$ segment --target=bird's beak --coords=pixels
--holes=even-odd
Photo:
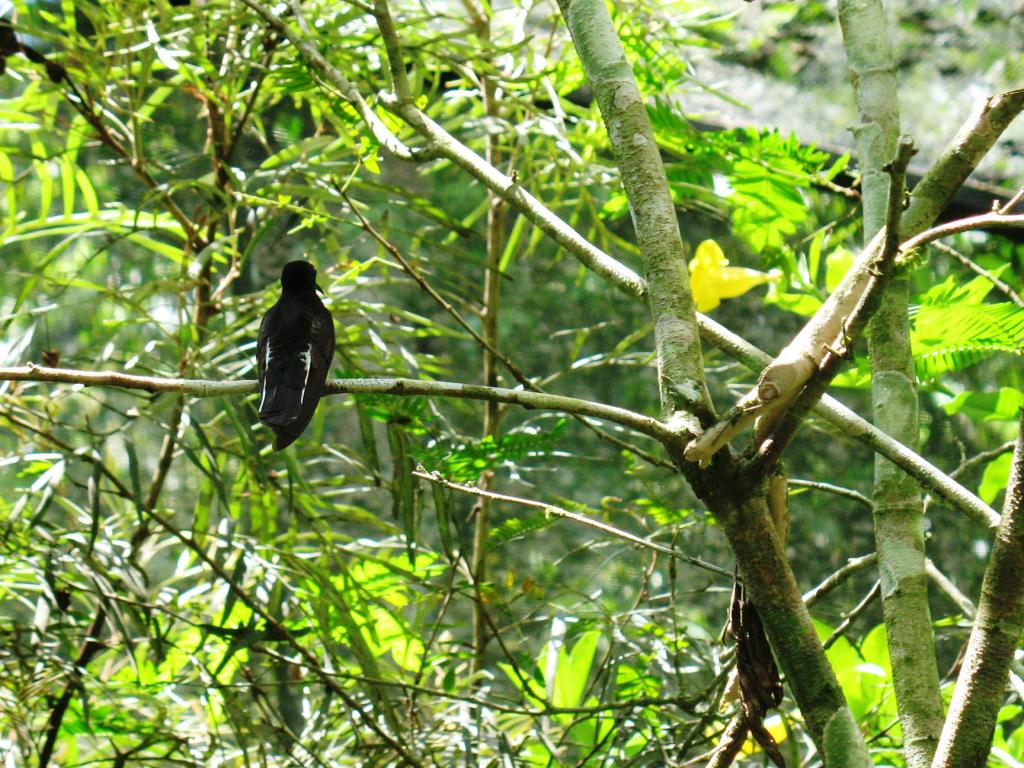
[[[326,295],[326,291],[321,287],[317,284],[315,286],[316,290],[320,292],[321,294]]]

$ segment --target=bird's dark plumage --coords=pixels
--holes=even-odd
[[[260,327],[257,350],[259,385],[259,419],[275,432],[274,450],[280,450],[291,444],[304,430],[310,421],[322,395],[334,352],[335,336],[332,317],[317,295],[316,270],[309,262],[291,261],[284,266],[281,276],[281,299],[265,314]]]

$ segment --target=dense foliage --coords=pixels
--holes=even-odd
[[[202,397],[70,384],[0,381],[0,752],[10,765],[681,765],[713,748],[735,709],[731,645],[722,641],[734,562],[719,528],[654,440],[618,425],[564,413],[438,397],[366,394],[326,397],[305,436],[284,453],[271,452],[251,395]],[[645,305],[581,266],[519,211],[492,194],[386,107],[393,80],[374,8],[360,1],[283,4],[273,10],[349,81],[365,112],[261,17],[250,2],[18,3],[9,15],[23,50],[10,51],[0,83],[1,365],[24,363],[217,381],[252,379],[258,319],[276,299],[280,265],[297,257],[316,263],[337,327],[336,377],[402,377],[517,387],[527,377],[544,390],[659,415],[651,320]],[[704,79],[699,64],[756,69],[787,88],[809,71],[792,63],[833,15],[820,3],[782,4],[773,47],[749,43],[749,20],[721,14],[715,3],[615,4],[614,21],[643,92],[680,217],[699,308],[774,354],[838,284],[860,244],[859,206],[851,161],[767,126],[699,129],[686,96],[735,105],[744,95]],[[392,3],[415,105],[610,254],[640,269],[627,203],[599,113],[554,3]],[[922,453],[993,504],[1006,486],[1021,389],[1024,278],[1017,239],[975,231],[947,241],[964,259],[927,249],[911,268],[913,358],[922,389]],[[787,455],[792,513],[788,552],[805,591],[874,547],[870,515],[871,451],[813,417]],[[870,562],[814,603],[818,631],[878,765],[904,764],[884,629]],[[979,593],[989,533],[960,512],[930,501],[928,556],[967,596]],[[932,590],[940,672],[953,668],[971,625],[964,604]],[[816,759],[796,705],[788,698],[769,725],[793,765]],[[706,366],[716,403],[726,408],[756,375],[709,346]],[[991,764],[1024,760],[1019,700],[1006,699]],[[836,391],[855,409],[869,412],[867,351],[859,346]],[[910,8],[907,37],[926,59],[948,20]],[[428,472],[455,484],[543,502],[535,508],[481,498],[418,476]],[[635,544],[636,536],[718,567],[718,571]],[[998,60],[1019,67],[1019,53],[1001,49]],[[559,510],[606,524],[595,531]],[[493,343],[513,365],[485,351]]]

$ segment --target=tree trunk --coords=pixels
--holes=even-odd
[[[916,482],[891,462],[876,454],[873,515],[885,622],[898,710],[904,738],[904,754],[909,768],[925,768],[931,764],[943,715],[928,598],[923,531],[923,502]],[[883,167],[894,158],[900,126],[895,63],[891,49],[885,10],[880,0],[840,0],[839,11],[851,79],[860,119],[854,130],[863,191],[865,243],[871,240],[884,225],[890,180]],[[872,399],[876,426],[914,450],[918,441],[918,396],[909,340],[908,285],[905,278],[896,277],[887,288],[882,305],[867,328],[872,374]]]

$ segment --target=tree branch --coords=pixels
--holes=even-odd
[[[880,306],[884,292],[894,273],[894,263],[899,247],[898,228],[906,169],[915,151],[909,138],[903,136],[898,144],[896,157],[886,169],[891,177],[887,208],[886,226],[880,235],[881,245],[876,258],[864,266],[863,281],[858,281],[851,290],[850,299],[857,294],[847,314],[840,318],[839,335],[822,349],[816,367],[793,398],[779,386],[777,401],[769,401],[767,411],[757,418],[755,439],[765,438],[758,450],[757,460],[764,465],[764,471],[770,471],[794,437],[806,416],[820,399],[840,369],[876,309]],[[762,397],[766,387],[789,376],[775,377],[770,365],[758,382],[758,398]],[[807,355],[807,347],[787,353],[788,347],[777,359],[793,359],[796,354]],[[820,341],[819,337],[811,335],[804,340]],[[802,331],[794,345],[805,335]],[[787,410],[786,399],[792,403]]]
[[[948,147],[916,186],[910,197],[910,203],[901,220],[901,235],[911,237],[930,227],[950,202],[957,191],[1010,124],[1024,108],[1024,88],[990,96],[965,122]]]
[[[886,435],[833,398],[825,396],[816,412],[844,436],[859,441],[888,458],[914,477],[922,487],[986,527],[996,527],[999,515],[976,496],[922,457]],[[117,372],[51,368],[30,364],[26,366],[0,368],[0,380],[54,382],[135,389],[150,392],[176,392],[198,397],[244,395],[257,391],[254,380],[219,381],[131,375]],[[657,419],[623,409],[568,397],[524,392],[520,390],[496,389],[493,396],[508,397],[499,401],[531,408],[549,408],[601,419],[626,426],[662,442],[676,440],[680,435]],[[487,388],[453,383],[421,381],[409,379],[382,378],[329,381],[327,394],[366,393],[452,397],[466,399],[488,399]],[[754,371],[771,358],[710,318],[702,318],[702,329],[710,332],[732,356]]]
[[[886,434],[832,397],[825,395],[814,408],[814,413],[835,428],[842,437],[858,441],[887,458],[917,480],[921,487],[941,498],[953,508],[959,510],[987,528],[994,528],[999,523],[999,515],[979,498],[915,452]],[[757,374],[773,360],[769,355],[709,317],[697,315],[702,337]]]
[[[928,243],[951,235],[979,229],[1015,228],[1024,226],[1024,214],[1016,214],[1008,215],[997,212],[993,212],[942,224],[920,233],[904,242],[900,249],[905,255],[899,260],[898,265],[902,266],[913,260],[913,251]]]
[[[842,637],[857,618],[864,613],[867,609],[881,594],[881,582],[876,580],[869,591],[861,601],[846,615],[841,623],[835,629],[823,643],[823,647],[827,650],[841,637]]]
[[[839,286],[797,335],[761,373],[757,385],[714,425],[687,446],[684,457],[705,467],[717,451],[754,421],[755,441],[759,443],[760,462],[770,471],[770,463],[777,460],[794,435],[803,417],[822,396],[827,385],[838,372],[841,362],[880,301],[880,292],[891,277],[898,247],[899,205],[902,200],[902,186],[906,168],[914,151],[912,142],[908,139],[901,142],[889,171],[894,181],[887,208],[890,217],[886,229],[874,238]]]
[[[850,499],[870,509],[872,506],[872,501],[861,493],[855,490],[825,482],[802,479],[790,478],[788,482],[790,486],[806,488],[812,490],[822,491]]]
[[[818,585],[803,595],[804,602],[809,607],[818,601],[831,591],[840,585],[855,573],[872,566],[877,562],[877,553],[870,553],[859,557],[849,559],[846,564],[830,575]]]
[[[668,444],[678,439],[677,433],[658,419],[617,407],[566,396],[449,382],[427,381],[404,378],[381,378],[337,379],[328,381],[325,394],[387,394],[401,396],[421,395],[508,403],[531,409],[556,410],[617,423]],[[0,368],[0,380],[54,382],[143,390],[152,393],[171,392],[203,397],[248,394],[256,392],[257,382],[253,380],[221,381],[143,376],[115,372],[52,368],[31,364],[18,367]]]
[[[1024,626],[1024,537],[1024,411],[1021,412],[1020,426],[1003,513],[986,570],[976,617],[963,663],[936,753],[935,764],[950,768],[970,768],[984,764],[989,753],[998,711],[1003,702],[1008,672]]]
[[[653,542],[597,520],[551,504],[489,491],[478,487],[455,483],[445,478],[439,472],[428,472],[421,467],[412,473],[414,476],[459,492],[496,501],[506,502],[541,510],[548,514],[573,521],[644,548],[661,553],[673,558],[732,580],[735,574],[728,570],[694,557],[683,554],[672,548]]]

